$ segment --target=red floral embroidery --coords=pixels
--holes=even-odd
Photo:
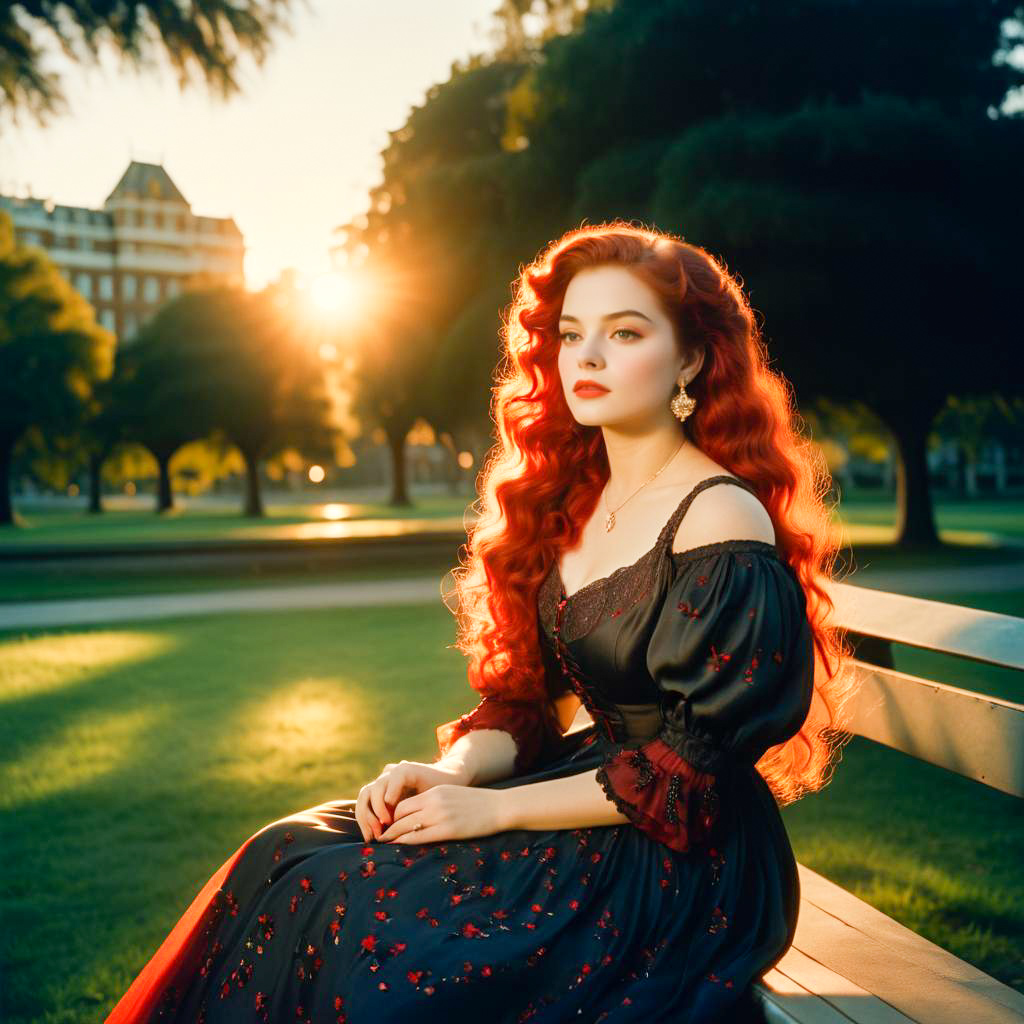
[[[731,654],[723,652],[718,652],[714,645],[711,645],[711,656],[710,661],[715,671],[720,671],[731,658]]]

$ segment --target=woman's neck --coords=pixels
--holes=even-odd
[[[692,447],[678,427],[670,425],[666,428],[642,434],[624,434],[603,428],[605,444],[610,470],[610,475],[605,491],[609,504],[613,506],[624,501],[651,480],[657,473],[659,480],[675,474],[681,467],[688,448]]]

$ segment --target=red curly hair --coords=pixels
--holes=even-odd
[[[832,576],[838,550],[825,500],[832,481],[819,450],[796,432],[797,415],[787,380],[772,370],[750,306],[738,283],[706,250],[668,234],[618,220],[568,231],[521,271],[501,331],[506,356],[493,391],[498,438],[481,471],[477,521],[468,532],[468,561],[452,572],[458,597],[456,647],[469,656],[469,682],[481,695],[547,701],[536,610],[537,591],[561,550],[574,547],[610,474],[601,428],[578,424],[565,401],[557,364],[560,343],[558,321],[569,280],[581,269],[613,263],[627,268],[656,293],[683,349],[706,348],[703,367],[687,388],[698,404],[682,426],[688,440],[729,472],[751,483],[774,523],[778,550],[795,569],[805,592],[815,651],[815,698],[800,733],[765,753],[756,766],[782,805],[823,787],[846,734],[843,715],[854,688],[845,663],[851,652],[842,628],[828,623],[834,607],[821,581]]]

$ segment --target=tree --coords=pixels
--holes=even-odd
[[[300,329],[292,294],[273,286],[255,295],[235,286],[217,285],[185,292],[162,307],[141,329],[129,351],[134,362],[130,425],[133,436],[151,450],[160,467],[160,509],[171,507],[169,460],[182,445],[218,430],[237,447],[246,465],[245,516],[264,515],[258,466],[262,460],[291,446],[323,456],[333,453],[333,432],[322,364]]]
[[[460,69],[391,137],[383,184],[357,238],[375,255],[406,240],[402,229],[429,235],[434,250],[472,263],[449,274],[448,294],[433,297],[438,381],[461,376],[491,339],[465,328],[474,299],[508,282],[519,262],[580,221],[640,217],[724,256],[766,321],[771,351],[803,400],[825,397],[862,400],[885,420],[899,452],[899,537],[905,544],[936,542],[924,457],[925,439],[949,394],[1019,390],[999,357],[1016,343],[1012,301],[1021,212],[1013,173],[1020,163],[1024,119],[1000,113],[1008,92],[1024,82],[1024,70],[1007,55],[1023,32],[1016,0],[995,0],[988,5],[935,4],[924,18],[915,0],[878,5],[745,0],[725,6],[711,0],[627,0],[588,11],[573,33],[546,32],[541,46],[520,45],[525,2],[502,3],[508,54],[525,57]],[[501,132],[482,132],[481,109],[506,115]]]
[[[124,438],[141,444],[153,455],[158,467],[156,514],[168,513],[175,507],[169,466],[172,457],[186,443],[207,436],[214,427],[208,389],[203,379],[203,335],[194,331],[188,314],[193,300],[190,293],[185,293],[166,304],[138,331],[132,343],[119,353],[117,377],[119,381],[117,411]]]
[[[59,77],[44,68],[47,53],[38,40],[50,32],[67,58],[96,61],[103,42],[110,44],[137,69],[153,63],[157,56],[165,58],[177,74],[182,90],[196,77],[203,78],[212,89],[226,98],[240,90],[236,74],[239,55],[246,53],[261,65],[267,54],[272,32],[283,26],[292,0],[194,0],[186,4],[139,0],[128,3],[111,3],[100,0],[28,0],[0,5],[0,112],[7,111],[16,119],[20,110],[42,122],[67,107]]]
[[[10,469],[15,446],[33,426],[44,434],[72,433],[85,416],[97,385],[111,374],[116,341],[113,334],[96,324],[92,307],[72,288],[41,249],[16,246],[10,217],[0,210],[0,525],[14,523],[10,491]]]
[[[457,71],[448,82],[429,91],[427,102],[412,113],[384,151],[385,180],[373,192],[371,213],[345,226],[345,245],[361,275],[374,286],[365,290],[366,318],[373,331],[363,333],[352,356],[353,410],[365,421],[379,425],[386,437],[392,464],[392,505],[409,505],[405,471],[405,438],[419,416],[439,422],[438,410],[451,403],[454,381],[465,379],[468,365],[486,364],[480,391],[458,406],[458,415],[480,407],[475,396],[482,397],[485,419],[489,379],[498,356],[496,331],[497,308],[492,310],[490,335],[461,342],[479,345],[471,354],[449,343],[450,331],[485,288],[495,295],[495,281],[507,251],[502,232],[486,228],[510,223],[504,208],[504,96],[524,70],[513,63],[499,62]]]
[[[271,285],[256,295],[226,285],[193,295],[193,310],[204,341],[203,372],[213,421],[236,446],[245,460],[247,481],[244,515],[264,516],[259,475],[260,461],[292,447],[325,459],[333,456],[335,429],[331,422],[332,406],[326,390],[324,368],[317,351],[304,333],[294,294],[289,287]]]
[[[89,514],[103,513],[102,492],[102,473],[104,464],[110,455],[125,438],[125,426],[123,418],[124,391],[127,385],[125,378],[123,352],[122,356],[115,359],[114,374],[97,387],[94,397],[77,438],[79,451],[85,456],[89,482]]]

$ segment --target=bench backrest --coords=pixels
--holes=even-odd
[[[850,631],[849,639],[856,652],[852,667],[861,686],[850,710],[848,730],[1017,797],[1024,797],[1024,705],[894,670],[891,643],[898,643],[1024,672],[1024,619],[841,583],[826,585],[836,605],[836,621]]]

